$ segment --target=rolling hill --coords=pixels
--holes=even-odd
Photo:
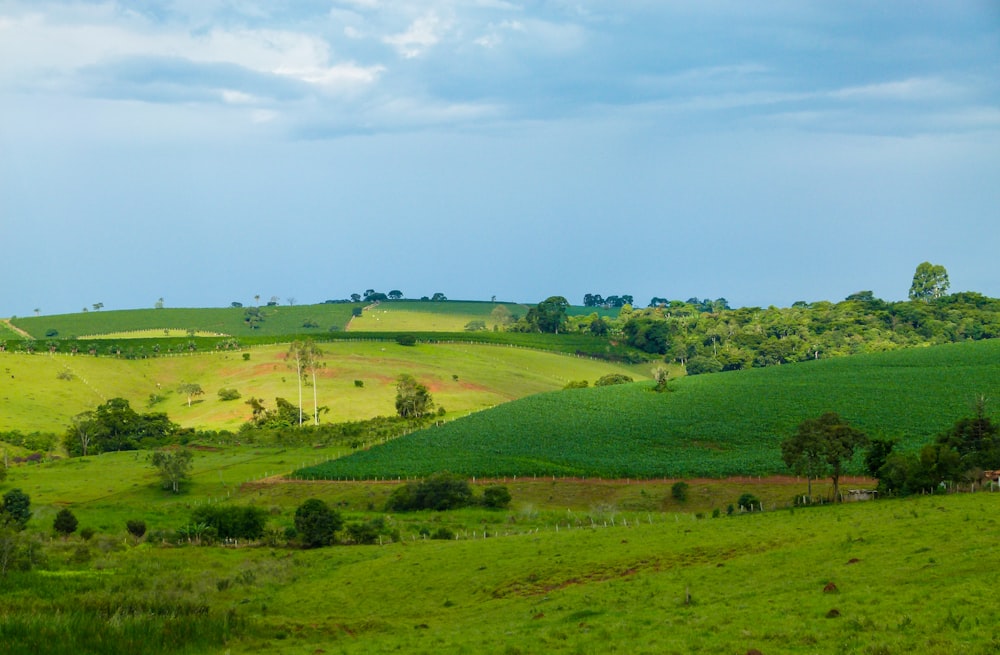
[[[1000,341],[994,340],[906,350],[720,374],[687,377],[673,381],[669,392],[655,393],[648,383],[552,392],[529,397],[299,472],[299,476],[331,479],[422,476],[445,470],[471,476],[522,476],[545,475],[621,478],[685,477],[770,474],[786,470],[780,459],[779,443],[803,420],[833,410],[873,437],[897,438],[903,450],[914,450],[961,417],[970,415],[976,396],[1000,397]]]

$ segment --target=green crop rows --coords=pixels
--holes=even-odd
[[[914,450],[962,416],[970,415],[976,395],[1000,396],[1000,341],[986,341],[820,361],[789,366],[686,378],[674,382],[668,393],[655,393],[648,383],[554,392],[522,399],[297,473],[302,478],[335,479],[423,476],[442,470],[473,476],[524,476],[543,475],[636,478],[759,475],[784,472],[778,444],[801,420],[834,410],[873,437],[899,439],[901,448]]]

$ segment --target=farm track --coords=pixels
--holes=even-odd
[[[16,333],[20,335],[25,339],[33,340],[33,337],[27,332],[22,329],[15,326],[11,323],[10,319],[0,319],[0,323],[3,323],[7,328]]]

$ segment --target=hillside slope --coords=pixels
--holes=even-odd
[[[872,436],[898,438],[902,449],[915,449],[971,411],[975,396],[1000,397],[1000,339],[818,361],[763,369],[682,378],[671,383],[671,392],[654,393],[648,383],[564,391],[527,398],[303,471],[303,477],[375,477],[420,476],[443,470],[478,476],[566,475],[596,477],[678,477],[770,474],[784,471],[778,444],[803,420],[833,410]]]
[[[225,351],[163,356],[134,360],[84,355],[0,352],[0,430],[64,432],[72,416],[114,397],[124,397],[139,411],[167,412],[171,419],[187,427],[236,429],[251,413],[243,401],[251,396],[262,397],[270,408],[278,395],[297,404],[299,391],[294,370],[286,362],[288,344],[256,347],[244,352]],[[322,422],[340,422],[394,414],[395,382],[398,375],[409,372],[430,387],[436,405],[444,407],[452,416],[494,406],[524,396],[559,389],[571,380],[594,380],[607,373],[625,373],[642,378],[642,371],[606,362],[522,348],[472,344],[421,344],[407,348],[391,342],[344,342],[322,343],[324,367],[319,373],[317,387],[318,403],[329,408]],[[205,392],[188,406],[186,398],[176,390],[184,382],[198,383]],[[223,403],[216,394],[220,388],[235,388],[243,399]],[[303,386],[303,406],[311,416],[313,399],[312,386]]]

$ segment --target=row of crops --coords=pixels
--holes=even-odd
[[[356,479],[418,477],[445,470],[471,476],[575,476],[613,478],[710,477],[783,473],[779,444],[803,420],[834,410],[873,437],[899,439],[901,449],[914,450],[961,417],[970,415],[976,396],[1000,397],[1000,341],[982,341],[687,378],[674,381],[669,392],[656,393],[648,383],[553,392],[523,399],[296,473],[297,477],[321,479]],[[860,457],[855,460],[853,471],[860,472]]]

